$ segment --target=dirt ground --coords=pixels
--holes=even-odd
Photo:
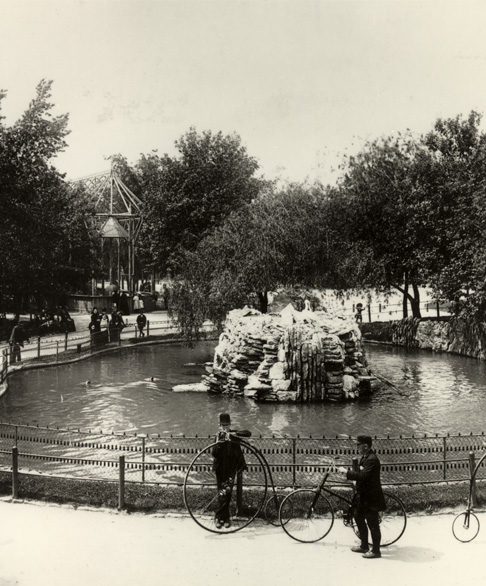
[[[281,529],[260,523],[234,534],[224,536],[207,533],[184,515],[165,516],[119,513],[111,511],[79,509],[36,503],[13,503],[6,499],[0,502],[0,518],[2,522],[0,541],[0,586],[113,586],[174,585],[182,586],[203,585],[279,585],[339,586],[356,583],[375,586],[437,584],[443,586],[486,583],[486,565],[482,562],[486,544],[486,529],[470,544],[461,544],[452,537],[451,529],[454,513],[414,516],[410,518],[405,534],[397,544],[384,550],[382,559],[368,560],[348,549],[354,542],[353,533],[338,522],[324,541],[313,544],[300,544],[287,537]],[[480,513],[480,521],[486,521],[486,513]]]

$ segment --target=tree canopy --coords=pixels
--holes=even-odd
[[[233,211],[256,197],[266,182],[256,176],[258,165],[255,159],[248,154],[238,135],[225,135],[221,132],[205,131],[201,133],[192,128],[174,143],[178,154],[173,157],[166,155],[161,156],[154,152],[142,156],[135,167],[144,204],[144,226],[141,233],[139,249],[146,263],[164,271],[169,267],[177,271],[185,251],[193,251],[202,239],[216,227]]]
[[[66,114],[54,116],[52,112],[51,93],[52,82],[43,80],[37,86],[35,96],[22,116],[12,126],[7,126],[3,117],[0,121],[0,201],[2,212],[0,216],[0,247],[2,251],[2,262],[0,266],[0,299],[14,299],[18,308],[21,299],[31,295],[52,297],[61,292],[80,285],[90,272],[93,260],[91,235],[88,226],[90,207],[82,201],[80,192],[73,192],[52,164],[52,159],[65,148],[68,118]],[[5,98],[7,92],[1,92],[0,98]]]

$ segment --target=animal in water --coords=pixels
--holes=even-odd
[[[84,383],[86,387],[90,386],[91,385],[91,381],[90,380],[86,380],[85,383]]]

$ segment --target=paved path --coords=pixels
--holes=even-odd
[[[158,585],[179,586],[348,586],[352,584],[380,586],[445,585],[486,584],[486,565],[483,560],[486,544],[486,512],[480,515],[484,528],[474,542],[464,545],[454,540],[450,529],[453,515],[413,516],[401,541],[386,550],[381,560],[367,560],[348,550],[354,535],[339,522],[325,541],[315,544],[299,544],[291,540],[278,528],[261,524],[231,535],[223,536],[206,533],[185,516],[161,516],[85,510],[41,504],[13,503],[2,500],[0,504],[1,533],[0,538],[0,586],[154,586]]]

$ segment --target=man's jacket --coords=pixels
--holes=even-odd
[[[237,472],[247,469],[244,456],[238,438],[232,437],[231,441],[220,441],[212,448],[213,464],[213,469],[216,474],[218,481],[225,480],[236,475]]]
[[[358,503],[360,508],[377,510],[378,511],[384,510],[386,506],[380,479],[380,470],[381,466],[378,458],[374,451],[370,450],[368,454],[362,457],[359,463],[359,471],[347,470],[347,478],[350,480],[356,480],[356,488],[358,496]]]

